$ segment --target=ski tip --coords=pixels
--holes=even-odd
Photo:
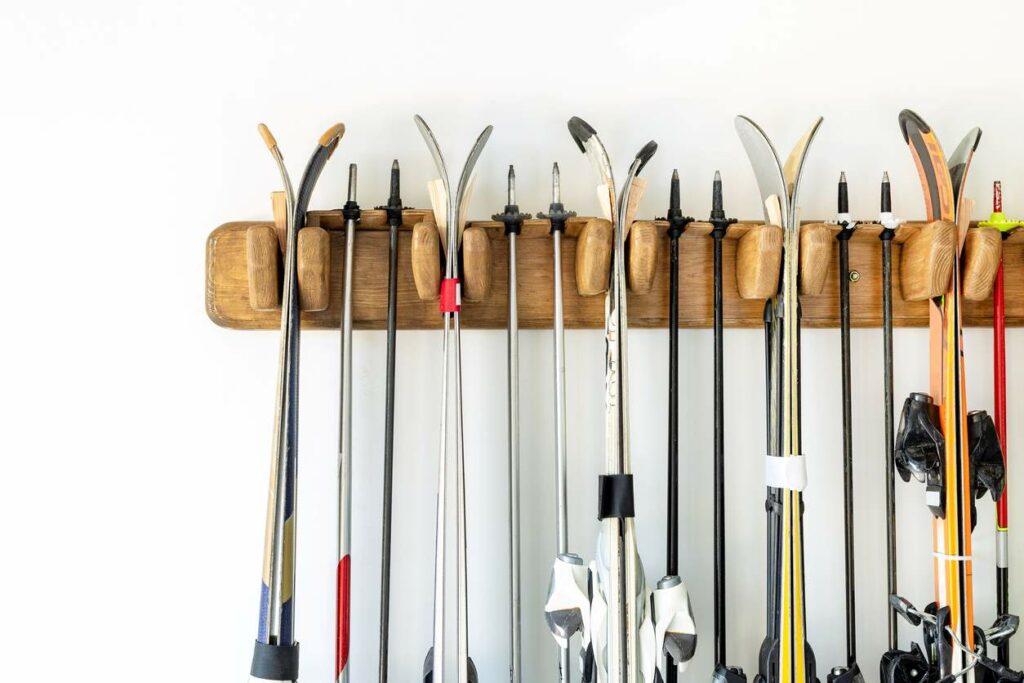
[[[972,148],[972,152],[977,150],[982,136],[982,132],[980,128],[974,128],[971,132],[974,136],[974,143]]]
[[[268,149],[272,150],[277,147],[277,142],[270,130],[264,123],[258,123],[258,131]]]
[[[580,117],[574,116],[568,122],[568,128],[571,135],[581,152],[585,152],[585,144],[592,136],[596,135],[596,130]]]
[[[902,134],[905,140],[909,145],[910,137],[910,133],[909,126],[913,125],[919,132],[927,134],[931,130],[927,123],[917,114],[913,111],[908,109],[904,109],[900,113],[898,118]]]
[[[345,125],[339,122],[333,125],[325,131],[318,141],[321,147],[335,147],[345,132]]]
[[[649,160],[653,157],[656,152],[658,147],[655,141],[651,140],[637,153],[636,158],[640,161],[640,165],[637,171],[638,175]]]

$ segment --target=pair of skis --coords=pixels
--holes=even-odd
[[[435,163],[443,189],[443,202],[435,210],[437,224],[446,228],[444,277],[441,282],[439,307],[443,320],[440,436],[437,489],[435,556],[433,643],[426,656],[423,674],[424,682],[444,683],[446,679],[447,628],[446,611],[446,550],[449,473],[449,458],[453,456],[455,467],[456,599],[456,679],[461,683],[476,683],[477,673],[469,654],[468,631],[465,472],[463,426],[461,351],[461,286],[458,274],[458,251],[463,225],[463,209],[467,201],[474,169],[493,128],[488,125],[478,137],[463,167],[457,187],[453,193],[446,164],[435,137],[424,120],[416,115],[415,121]],[[454,415],[454,420],[450,419],[450,408]],[[455,449],[448,449],[453,441]]]
[[[294,635],[296,496],[298,425],[298,399],[300,315],[297,269],[297,232],[305,223],[308,206],[313,190],[326,163],[335,150],[345,130],[343,124],[335,124],[321,136],[303,174],[296,199],[289,175],[276,141],[267,126],[260,124],[259,131],[277,166],[285,192],[286,222],[278,391],[276,405],[273,453],[271,468],[258,631],[250,672],[250,681],[294,682],[298,679],[299,647]]]
[[[974,202],[963,197],[966,175],[982,132],[976,128],[970,131],[947,161],[934,131],[915,113],[905,109],[899,116],[900,127],[917,165],[925,197],[928,220],[952,223],[956,230],[954,266],[946,294],[930,302],[932,342],[931,367],[931,394],[913,393],[904,404],[895,445],[895,468],[906,482],[912,477],[926,483],[926,499],[932,515],[936,601],[921,611],[894,593],[889,603],[914,626],[923,625],[924,652],[916,642],[908,652],[893,648],[881,658],[881,678],[886,683],[929,683],[933,681],[1022,681],[1024,676],[987,657],[986,645],[1002,646],[1017,629],[1017,617],[1002,614],[987,631],[974,626],[971,534],[976,522],[975,499],[989,491],[996,500],[1001,496],[1004,478],[1003,457],[993,420],[984,411],[967,411],[962,333],[962,295],[959,262]]]
[[[575,116],[567,123],[573,140],[593,164],[599,179],[599,196],[614,227],[611,276],[606,301],[605,417],[606,439],[606,473],[599,478],[599,518],[602,522],[596,559],[587,567],[578,556],[562,553],[555,562],[545,612],[556,642],[565,649],[574,633],[581,632],[581,668],[583,681],[603,683],[649,683],[666,680],[666,655],[670,655],[675,666],[683,669],[695,651],[696,634],[685,585],[677,575],[664,577],[653,592],[647,588],[637,549],[629,437],[625,239],[628,228],[626,212],[637,176],[658,148],[652,140],[634,158],[621,191],[617,194],[609,157],[594,128]]]
[[[760,650],[757,683],[816,683],[815,656],[806,638],[803,550],[802,492],[806,484],[806,468],[801,446],[800,415],[800,331],[798,290],[799,232],[797,201],[801,175],[808,148],[821,122],[820,117],[797,144],[783,165],[765,133],[751,119],[741,116],[736,119],[737,131],[752,165],[761,196],[766,223],[782,227],[783,236],[783,258],[779,289],[765,306],[766,361],[768,416],[767,455],[766,459],[768,550],[767,559],[768,587],[767,633]]]

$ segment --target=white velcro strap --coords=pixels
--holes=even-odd
[[[804,455],[794,455],[786,457],[765,456],[765,473],[767,486],[796,491],[802,491],[806,488],[807,482],[806,464]]]

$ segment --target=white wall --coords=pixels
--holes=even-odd
[[[897,213],[914,218],[924,213],[918,179],[895,122],[899,109],[912,106],[937,128],[949,150],[972,124],[986,130],[967,189],[985,216],[990,181],[1003,178],[1008,214],[1024,215],[1024,138],[1016,131],[1024,98],[1017,55],[989,38],[1019,29],[1024,10],[1014,2],[779,2],[743,8],[736,3],[366,2],[98,2],[7,5],[0,27],[3,158],[6,320],[1,338],[4,547],[0,576],[7,587],[0,624],[5,680],[50,680],[67,673],[85,680],[243,680],[255,632],[277,335],[218,330],[203,313],[204,238],[222,221],[266,217],[277,176],[254,130],[258,120],[270,123],[296,174],[317,135],[336,119],[349,130],[313,201],[315,208],[340,204],[347,161],[361,163],[360,199],[366,206],[384,201],[389,160],[401,158],[406,203],[424,207],[431,162],[410,117],[421,112],[434,127],[450,159],[460,159],[484,123],[496,128],[482,159],[472,217],[501,208],[505,165],[516,163],[523,209],[546,207],[550,162],[560,160],[568,206],[594,213],[591,171],[564,130],[567,117],[581,114],[599,129],[621,174],[628,157],[650,137],[662,145],[646,174],[653,184],[641,214],[663,213],[669,170],[680,168],[686,212],[707,216],[711,174],[721,168],[730,215],[758,217],[758,193],[731,119],[750,114],[786,149],[818,113],[826,118],[805,174],[804,216],[831,216],[838,172],[847,170],[855,215],[875,215],[881,170],[891,172]],[[392,680],[416,680],[430,636],[438,333],[412,332],[400,335]],[[495,331],[465,334],[472,653],[485,682],[507,676],[504,335]],[[330,677],[338,335],[318,332],[303,337],[298,622],[304,681]],[[763,630],[762,338],[756,330],[727,332],[730,661],[753,672]],[[804,333],[804,441],[812,476],[806,504],[809,630],[823,673],[842,659],[840,440],[837,331]],[[549,332],[522,337],[525,653],[528,681],[554,680],[554,650],[540,611],[554,544]],[[853,346],[860,658],[869,680],[875,680],[885,618],[880,332],[857,329]],[[373,681],[376,661],[384,335],[356,335],[353,681]],[[683,567],[701,630],[699,651],[685,681],[707,680],[711,666],[711,334],[704,330],[682,332]],[[662,572],[666,332],[640,330],[630,335],[632,417],[641,550],[652,579]],[[602,458],[601,332],[568,333],[573,548],[590,556],[596,531],[594,478]],[[912,601],[929,599],[931,562],[922,489],[899,488],[900,582]],[[983,500],[975,548],[977,615],[986,623],[994,613],[992,503]],[[991,410],[991,341],[987,329],[966,332],[970,405]],[[926,385],[925,330],[897,331],[897,395]],[[1011,408],[1024,409],[1018,362],[1024,334],[1010,331]],[[1015,567],[1024,567],[1024,545],[1017,534],[1010,550]],[[1024,444],[1024,430],[1011,420],[1009,443]],[[1011,489],[1024,490],[1024,467],[1011,473]],[[1024,505],[1013,505],[1013,526],[1024,527]],[[1024,637],[1014,645],[1015,661],[1024,665]],[[1012,605],[1024,607],[1024,591],[1015,583]]]

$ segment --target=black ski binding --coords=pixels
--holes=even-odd
[[[942,464],[946,442],[939,426],[938,408],[927,393],[913,393],[905,400],[895,444],[895,461],[897,472],[906,483],[913,477],[927,485],[927,503],[934,516],[944,519],[944,484],[942,472]]]
[[[968,429],[971,469],[971,478],[975,491],[976,498],[981,498],[987,493],[991,494],[993,501],[998,501],[1002,495],[1005,483],[1005,468],[1000,444],[993,420],[986,411],[971,411],[968,416]]]
[[[747,683],[747,678],[745,673],[742,668],[722,665],[718,665],[713,672],[713,683]]]
[[[827,675],[827,683],[864,683],[864,678],[857,662],[851,665],[842,667],[834,667],[831,672]]]

